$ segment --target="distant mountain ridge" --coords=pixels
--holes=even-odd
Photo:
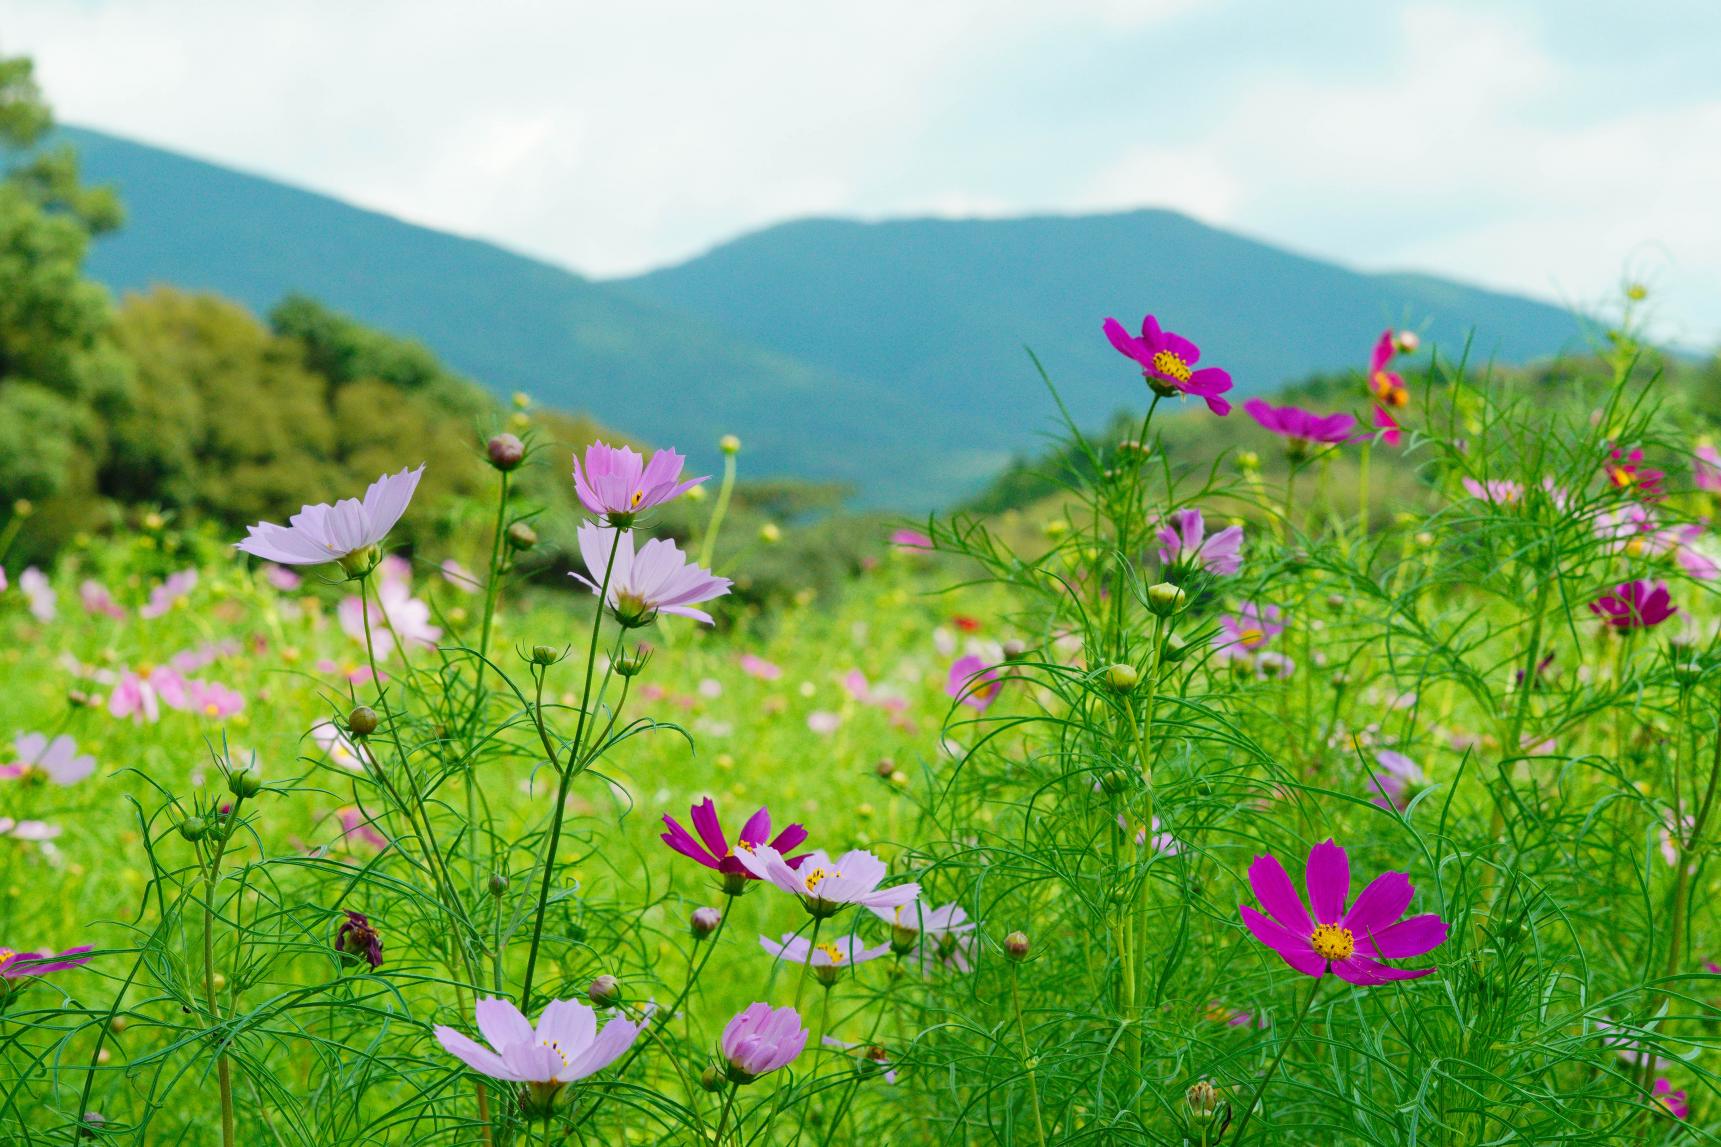
[[[1474,354],[1509,362],[1545,356],[1578,343],[1578,321],[1559,308],[1421,275],[1366,275],[1225,232],[1168,211],[990,220],[794,221],[746,235],[678,265],[623,280],[599,281],[483,242],[422,228],[324,196],[97,132],[67,127],[91,181],[116,183],[129,210],[126,230],[97,244],[90,271],[119,291],[161,282],[221,292],[264,312],[288,292],[307,293],[372,325],[421,339],[450,364],[501,394],[520,389],[713,463],[715,438],[731,431],[744,439],[746,472],[849,482],[863,503],[923,511],[977,490],[1015,454],[1036,451],[1054,410],[1023,349],[1033,347],[1078,419],[1089,425],[1145,399],[1139,378],[1099,335],[1104,316],[1136,324],[1146,308],[1203,346],[1204,362],[1229,368],[1242,398],[1316,371],[1359,367],[1380,328],[1407,322],[1450,350],[1474,334]]]

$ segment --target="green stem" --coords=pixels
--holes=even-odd
[[[1321,979],[1316,977],[1310,991],[1290,1033],[1280,1043],[1277,1054],[1266,1072],[1259,1081],[1253,1095],[1243,1113],[1233,1144],[1244,1144],[1244,1134],[1256,1108],[1260,1103],[1267,1086],[1279,1067],[1289,1047],[1299,1033],[1321,987]]]
[[[822,925],[822,917],[815,916],[813,929],[809,942],[807,964],[803,965],[798,980],[794,1006],[797,1015],[802,1015],[802,1003],[806,983],[811,974],[811,953],[816,950],[820,929]]]
[[[737,465],[735,453],[724,451],[724,471],[720,486],[698,555],[698,564],[706,568],[710,568],[719,529],[727,513],[736,479]]]
[[[226,1052],[226,1033],[221,1030],[223,1021],[217,1004],[214,961],[214,900],[221,861],[245,799],[236,795],[229,814],[221,820],[222,832],[204,874],[204,892],[203,963],[205,1000],[212,1028],[218,1041],[217,1068],[223,1147],[235,1147],[236,1132],[230,1064]]]
[[[1013,960],[1010,966],[1011,998],[1023,1057],[1024,1067],[1028,1078],[1038,1146],[1045,1147],[1047,1141],[1037,1077],[1035,1058],[1031,1052],[1027,1037],[1018,984],[1018,965]]]
[[[732,1082],[729,1090],[725,1097],[713,1141],[714,1147],[721,1147],[724,1134],[727,1128],[729,1119],[739,1085]]]

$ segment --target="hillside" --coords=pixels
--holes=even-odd
[[[89,265],[96,277],[123,292],[161,282],[221,292],[264,312],[288,292],[305,292],[368,323],[422,340],[454,367],[502,394],[518,389],[713,462],[711,444],[725,431],[744,438],[748,471],[851,483],[862,503],[918,510],[944,505],[979,490],[1011,457],[1036,450],[1052,410],[1022,348],[1033,346],[1085,425],[1141,400],[1140,384],[1098,333],[1104,315],[1134,320],[1148,307],[1205,346],[1208,360],[1231,369],[1242,395],[1272,391],[1289,378],[1358,365],[1373,335],[1387,323],[1415,325],[1448,349],[1474,331],[1476,353],[1512,362],[1551,354],[1578,341],[1577,323],[1558,308],[1417,275],[1365,275],[1161,212],[976,221],[906,220],[878,224],[813,219],[752,233],[678,266],[624,281],[599,282],[486,243],[422,228],[307,191],[87,130],[65,129],[92,181],[116,183],[129,211],[126,229],[99,242]]]

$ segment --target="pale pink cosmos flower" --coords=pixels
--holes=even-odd
[[[325,721],[313,727],[310,731],[311,738],[332,763],[354,772],[363,772],[364,763],[357,747],[344,731],[330,721]]]
[[[1694,452],[1693,467],[1693,475],[1694,483],[1698,489],[1708,492],[1721,492],[1721,452],[1712,444],[1704,443],[1697,446]]]
[[[1524,497],[1524,488],[1522,483],[1507,479],[1490,479],[1480,480],[1466,476],[1461,481],[1463,488],[1474,498],[1496,506],[1513,505],[1521,503]]]
[[[625,626],[648,624],[659,612],[682,616],[713,625],[711,615],[692,606],[728,593],[732,583],[728,578],[718,577],[689,560],[672,541],[652,538],[636,551],[632,531],[608,529],[587,521],[577,531],[581,553],[591,577],[575,573],[569,575],[598,594],[607,568],[610,573],[605,603]]]
[[[349,498],[330,504],[306,505],[283,526],[266,522],[247,527],[248,537],[235,545],[242,551],[282,565],[315,565],[353,559],[351,573],[362,574],[375,565],[374,547],[379,545],[406,511],[424,471],[423,464],[415,470],[407,469],[380,477],[368,487],[362,500]]]
[[[374,652],[379,659],[387,659],[394,649],[398,640],[411,646],[434,647],[443,633],[439,627],[430,624],[431,612],[428,604],[414,597],[408,583],[397,578],[386,577],[377,581],[375,599],[368,602],[358,596],[347,596],[339,605],[337,613],[342,630],[359,643],[364,643],[367,606]]]
[[[1379,749],[1374,753],[1378,768],[1371,770],[1370,785],[1378,794],[1373,803],[1380,807],[1392,809],[1402,812],[1406,810],[1412,797],[1428,782],[1419,766],[1405,754],[1389,749]]]
[[[733,1017],[724,1028],[719,1042],[727,1077],[734,1083],[747,1084],[786,1066],[796,1058],[805,1046],[809,1034],[795,1009],[791,1007],[772,1009],[768,1003],[755,1002]]]
[[[262,567],[262,572],[265,579],[272,587],[279,591],[287,592],[297,589],[302,583],[302,577],[286,567],[273,563],[265,563]]]
[[[995,701],[1003,685],[1003,679],[996,669],[977,655],[969,654],[958,659],[951,665],[946,682],[946,694],[961,703],[983,711]]]
[[[1216,657],[1222,661],[1246,658],[1264,649],[1285,628],[1280,607],[1271,604],[1259,605],[1253,602],[1244,602],[1235,615],[1227,614],[1220,617],[1221,632],[1215,639]]]
[[[450,558],[443,561],[439,568],[444,581],[465,593],[475,592],[483,586],[480,579],[455,559]]]
[[[805,855],[794,868],[776,849],[764,844],[751,849],[736,847],[734,858],[755,876],[799,898],[808,912],[816,917],[827,917],[852,904],[870,908],[893,908],[917,900],[920,886],[913,882],[880,889],[889,872],[885,864],[869,851],[853,849],[835,861],[821,849]]]
[[[94,756],[78,753],[76,743],[70,735],[62,734],[50,740],[45,733],[18,733],[13,742],[17,760],[0,770],[0,777],[20,778],[36,772],[54,783],[65,786],[74,784],[91,775],[97,769]]]
[[[106,616],[116,620],[123,620],[126,616],[125,610],[116,602],[107,588],[95,579],[86,579],[80,584],[79,591],[80,602],[87,613],[93,616]]]
[[[123,670],[114,681],[107,703],[110,716],[121,719],[130,718],[135,724],[154,723],[159,720],[162,706],[180,711],[187,707],[185,683],[181,675],[169,667],[157,667],[141,672],[130,669]]]
[[[1165,566],[1190,570],[1201,569],[1216,575],[1236,574],[1241,567],[1242,527],[1237,525],[1229,526],[1210,536],[1206,534],[1204,519],[1199,510],[1185,509],[1171,513],[1169,523],[1158,530],[1157,537],[1160,544],[1159,559]]]
[[[839,714],[826,710],[815,710],[807,715],[806,723],[809,730],[821,736],[828,736],[836,732],[843,722]]]
[[[595,1010],[577,1001],[552,1000],[545,1006],[536,1027],[509,1001],[487,996],[475,1004],[475,1024],[489,1046],[485,1046],[447,1025],[437,1025],[433,1032],[443,1048],[480,1074],[504,1081],[537,1085],[551,1094],[562,1085],[588,1077],[615,1061],[635,1040],[644,1025],[617,1016],[598,1030]]]
[[[194,679],[186,682],[187,706],[189,710],[214,719],[223,720],[236,715],[243,710],[245,703],[244,696],[237,691],[221,683],[202,679]]]
[[[361,842],[373,846],[379,851],[384,850],[389,846],[389,841],[373,826],[373,822],[356,806],[346,806],[337,810],[335,814],[342,828],[342,838]]]
[[[45,623],[53,621],[57,615],[57,595],[46,574],[33,565],[23,570],[18,579],[19,590],[25,596],[29,611],[37,621]]]
[[[888,954],[892,948],[888,942],[870,948],[853,935],[845,935],[813,946],[807,936],[784,934],[779,942],[760,935],[760,946],[769,954],[786,963],[811,966],[816,969],[838,969],[869,961]]]
[[[742,653],[739,660],[742,671],[750,676],[766,681],[776,681],[783,675],[781,667],[752,653]]]
[[[931,908],[918,900],[912,903],[888,908],[870,908],[873,914],[891,925],[893,940],[900,950],[909,943],[925,971],[936,965],[946,965],[964,973],[972,972],[973,935],[976,925],[959,905],[953,902]]]
[[[577,496],[586,509],[615,527],[627,528],[637,514],[673,499],[707,480],[708,476],[682,481],[683,457],[673,450],[656,450],[648,464],[640,453],[626,447],[611,447],[597,440],[586,448],[583,468],[579,456],[574,456],[572,476]]]
[[[17,820],[11,817],[0,816],[0,837],[8,837],[26,843],[44,843],[54,840],[62,834],[62,827],[40,820]]]
[[[163,582],[152,589],[148,602],[139,611],[140,617],[150,620],[163,616],[194,589],[199,578],[196,569],[185,569],[169,575]]]

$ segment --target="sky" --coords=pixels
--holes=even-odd
[[[31,54],[60,118],[291,182],[430,226],[484,238],[597,277],[626,274],[678,261],[746,231],[800,216],[990,216],[1163,207],[1358,269],[1427,271],[1593,310],[1614,301],[1626,280],[1649,286],[1656,335],[1698,348],[1721,344],[1721,3],[1569,0],[1416,3],[1253,0],[876,0],[860,5],[798,0],[559,2],[380,0],[251,4],[220,0],[0,0],[0,52]]]

